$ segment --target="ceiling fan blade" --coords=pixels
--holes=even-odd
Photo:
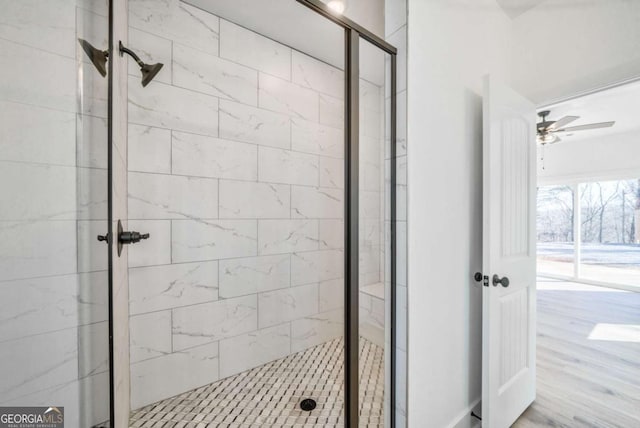
[[[553,132],[572,132],[576,131],[596,129],[612,127],[615,123],[615,121],[606,122],[596,123],[581,125],[559,129],[558,129]]]
[[[562,141],[562,140],[559,136],[554,134],[555,139],[551,142],[548,144],[555,144]]]
[[[551,125],[547,128],[550,130],[555,130],[560,129],[566,125],[580,118],[580,116],[566,116],[556,121]]]

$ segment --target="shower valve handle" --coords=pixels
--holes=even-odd
[[[119,236],[119,241],[124,244],[136,243],[142,240],[148,239],[150,237],[150,233],[142,234],[136,231],[122,231]]]

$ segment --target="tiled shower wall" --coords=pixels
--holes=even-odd
[[[343,71],[178,0],[156,1],[130,0],[130,46],[147,61],[166,64],[152,84],[142,89],[136,69],[132,69],[129,85],[129,229],[151,233],[150,239],[129,247],[129,265],[132,409],[251,368],[343,335],[343,302]],[[363,262],[370,282],[380,282],[380,224],[369,244],[375,252]],[[381,184],[370,191],[369,223],[381,220]],[[380,162],[370,181],[380,182]]]
[[[88,0],[22,1],[0,1],[0,128],[2,132],[0,143],[0,343],[0,406],[64,406],[67,425],[87,427],[109,418],[107,298],[107,245],[96,240],[96,234],[105,234],[107,226],[107,145],[106,112],[107,82],[86,59],[76,38],[84,38],[101,50],[107,47],[107,2]]]

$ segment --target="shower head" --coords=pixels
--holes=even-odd
[[[80,44],[87,55],[100,74],[105,77],[107,73],[106,64],[108,57],[108,51],[101,51],[91,45],[90,43],[83,39],[78,39]]]
[[[158,73],[162,69],[163,65],[162,63],[150,64],[144,64],[144,62],[141,66],[142,80],[142,87],[146,87],[148,83],[152,81],[152,80]]]
[[[153,79],[163,67],[163,63],[149,64],[145,63],[132,51],[119,42],[119,49],[121,57],[125,52],[132,57],[140,67],[142,78],[141,82],[143,87],[146,87]],[[90,43],[83,39],[77,39],[85,52],[100,74],[105,77],[107,73],[106,63],[109,55],[108,51],[101,51],[92,46]]]
[[[136,62],[140,67],[142,75],[142,86],[145,87],[149,84],[158,73],[162,69],[163,65],[162,63],[151,64],[147,64],[142,61],[134,52],[124,46],[120,40],[119,45],[119,49],[121,57],[125,53],[131,56]]]

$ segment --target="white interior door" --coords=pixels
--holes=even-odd
[[[488,276],[483,288],[483,331],[482,426],[493,428],[509,427],[535,399],[535,317],[536,299],[535,254],[535,213],[536,183],[535,108],[532,103],[512,90],[487,76],[485,80],[483,107],[483,275]]]

